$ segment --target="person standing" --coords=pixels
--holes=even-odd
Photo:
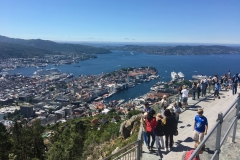
[[[165,148],[163,136],[164,136],[164,132],[162,124],[162,121],[163,117],[159,112],[156,117],[157,123],[156,130],[155,128],[156,133],[155,137],[156,141],[156,144],[159,149],[163,149]]]
[[[188,105],[188,95],[189,91],[187,89],[186,85],[183,85],[183,90],[181,91],[183,100],[183,108],[185,109]]]
[[[178,94],[179,98],[178,106],[182,108],[182,95],[181,90],[182,92],[182,86],[179,86],[178,90]]]
[[[169,104],[167,98],[166,94],[165,96],[164,94],[163,97],[161,101],[160,100],[160,105],[161,113],[163,114],[165,109],[167,108]]]
[[[176,123],[176,127],[178,128],[179,115],[181,114],[181,110],[179,106],[178,106],[176,102],[174,102],[173,105],[173,107],[175,115]]]
[[[205,135],[207,134],[208,126],[208,122],[206,117],[204,116],[203,115],[203,111],[202,109],[198,109],[197,113],[199,114],[195,116],[195,119],[193,127],[193,138],[197,144],[197,142],[201,142],[203,140],[204,136]]]
[[[148,115],[146,119],[146,127],[147,135],[148,143],[147,145],[149,150],[152,151],[153,149],[153,148],[155,141],[155,137],[154,133],[155,135],[154,131],[157,125],[156,118],[152,116],[154,115],[153,111],[152,109],[149,113],[148,111]],[[151,146],[150,144],[150,135],[152,138]]]
[[[238,73],[236,73],[232,78],[232,93],[233,95],[237,93],[237,85],[239,80]]]
[[[192,100],[195,100],[195,96],[197,91],[197,86],[196,82],[193,82],[192,85],[192,89],[191,87],[192,91]]]
[[[231,73],[229,69],[228,74],[228,78],[231,78]]]
[[[220,99],[219,92],[221,87],[219,83],[218,81],[215,85],[214,97],[214,101],[217,95],[218,99]]]
[[[151,111],[153,109],[149,106],[151,105],[147,102],[146,101],[144,105],[145,105],[144,111],[143,109],[143,112],[147,112],[147,113]]]
[[[170,151],[172,149],[173,145],[173,136],[175,133],[177,129],[176,126],[176,122],[175,117],[173,117],[170,110],[168,109],[167,108],[164,112],[165,117],[164,117],[162,122],[163,122],[164,129],[165,139],[165,151],[168,151],[168,145],[170,148]],[[168,142],[170,138],[170,147],[169,144]]]
[[[199,99],[200,98],[201,86],[200,80],[198,80],[197,87],[197,98]]]
[[[148,114],[146,111],[141,118],[140,121],[140,122],[142,126],[142,133],[144,141],[146,145],[147,146],[148,146],[148,142],[146,128],[146,119]]]
[[[238,79],[239,89],[240,87],[240,73],[239,72],[238,77],[239,81]]]
[[[207,79],[205,78],[202,82],[201,86],[202,84],[202,97],[206,96],[207,84]]]

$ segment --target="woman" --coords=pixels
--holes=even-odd
[[[201,89],[201,85],[200,80],[198,80],[197,87],[197,97],[199,100]]]
[[[146,119],[148,114],[146,111],[141,118],[140,121],[140,122],[142,126],[142,133],[146,146],[148,146],[148,142],[146,128]]]
[[[165,151],[168,151],[168,143],[169,145],[168,141],[170,137],[170,150],[172,149],[173,145],[173,136],[175,133],[177,129],[176,126],[176,121],[174,115],[173,117],[169,109],[166,109],[164,113],[165,116],[162,122],[163,122],[164,129],[165,139]]]
[[[148,114],[147,118],[146,119],[146,127],[147,135],[148,143],[147,145],[149,150],[151,151],[153,150],[153,146],[155,141],[155,138],[154,131],[157,125],[156,119],[157,118],[153,117],[154,113],[152,109]],[[150,145],[150,135],[152,138],[151,147]]]
[[[201,87],[202,85],[202,97],[206,96],[207,84],[207,79],[205,78],[206,79],[202,80]]]
[[[157,123],[156,130],[155,128],[156,134],[155,136],[157,148],[165,149],[163,148],[165,148],[164,146],[164,142],[163,138],[164,134],[163,130],[162,121],[163,118],[161,114],[159,112],[156,117]]]
[[[178,106],[182,108],[182,102],[181,104],[182,100],[182,95],[181,90],[182,92],[182,86],[179,86],[178,91],[179,99]]]
[[[192,85],[192,89],[191,87],[192,91],[192,100],[195,100],[195,96],[197,91],[197,86],[196,82],[193,82]]]

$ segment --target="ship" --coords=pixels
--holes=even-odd
[[[184,79],[185,76],[184,75],[182,72],[178,72],[178,74],[179,78]]]
[[[173,81],[178,79],[179,77],[177,73],[173,71],[172,73],[171,71],[171,77]]]
[[[41,75],[39,76],[44,75],[51,75],[60,74],[61,72],[61,71],[55,68],[50,68],[52,69],[44,69],[38,70],[33,73],[36,75]]]
[[[209,78],[205,75],[206,76],[202,75],[194,75],[193,74],[192,79],[199,80],[201,80],[207,78]]]

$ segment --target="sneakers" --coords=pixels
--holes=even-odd
[[[165,148],[165,152],[169,151],[168,150],[168,148]]]

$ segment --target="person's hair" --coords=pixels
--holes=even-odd
[[[178,91],[182,90],[182,86],[179,86],[178,90],[180,90]]]
[[[162,119],[163,118],[161,114],[162,113],[158,113],[156,117],[158,119]]]
[[[151,111],[150,111],[147,116],[147,120],[150,121],[153,119],[153,115]]]
[[[181,88],[186,89],[186,85],[182,85],[184,86]]]
[[[202,114],[203,114],[203,110],[202,109],[198,109],[197,113]]]
[[[167,118],[167,116],[171,116],[171,111],[168,109],[167,108],[164,112],[164,114]]]

